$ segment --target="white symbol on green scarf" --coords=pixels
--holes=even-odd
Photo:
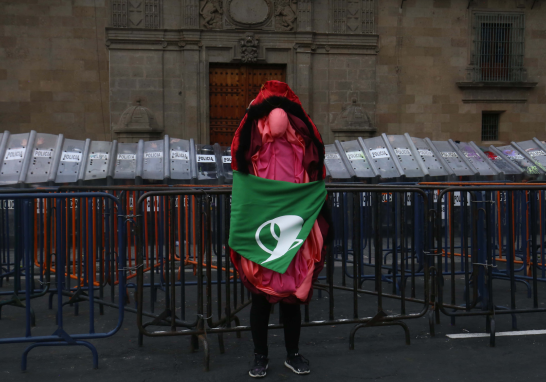
[[[300,245],[304,241],[297,238],[302,228],[304,221],[301,217],[294,215],[286,215],[264,222],[257,230],[255,236],[256,241],[260,248],[271,255],[270,257],[261,263],[262,264],[275,260],[285,255],[289,251]],[[264,245],[260,239],[260,234],[263,228],[268,225],[270,226],[270,231],[272,236],[277,242],[275,249],[271,250]],[[279,235],[276,234],[275,227],[278,227]]]

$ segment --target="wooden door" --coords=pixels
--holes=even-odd
[[[285,67],[276,65],[234,65],[228,64],[214,65],[210,64],[209,72],[210,116],[210,144],[218,143],[223,146],[230,146],[235,132],[249,104],[258,94],[263,83],[269,80],[285,81]]]

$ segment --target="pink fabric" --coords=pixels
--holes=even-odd
[[[258,121],[258,128],[262,138],[262,147],[252,158],[252,164],[255,175],[264,178],[295,183],[309,183],[309,177],[302,164],[305,153],[305,144],[292,127],[284,110],[275,108],[268,116]],[[241,264],[246,277],[256,288],[268,294],[282,298],[294,295],[299,301],[306,301],[312,286],[312,280],[315,263],[320,261],[323,244],[323,237],[317,221],[315,222],[310,234],[292,261],[284,274],[272,271],[242,257]]]
[[[277,108],[272,110],[267,119],[270,131],[271,137],[274,139],[283,137],[285,135],[286,131],[290,126],[287,114],[283,109]]]

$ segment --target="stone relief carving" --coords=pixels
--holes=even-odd
[[[135,103],[127,108],[122,114],[117,125],[113,129],[117,136],[117,139],[121,139],[124,142],[137,142],[141,139],[149,140],[152,139],[158,139],[164,128],[159,125],[153,112],[148,108],[142,105],[143,97],[138,97]]]
[[[145,28],[156,29],[160,27],[160,0],[145,0]]]
[[[295,30],[295,28],[297,17],[297,0],[278,0],[276,7],[275,13],[276,23],[277,29],[285,31],[290,31]]]
[[[129,0],[128,2],[129,8],[129,16],[130,26],[139,27],[142,22],[144,18],[142,7],[143,3],[143,1],[133,1]]]
[[[160,27],[160,19],[162,0],[112,0],[111,4],[112,12],[112,26],[120,28],[132,27],[152,29],[156,29]]]
[[[352,104],[348,105],[342,107],[342,112],[338,116],[334,124],[333,131],[373,131],[377,130],[373,126],[370,118],[359,103],[358,105],[356,99],[352,99]]]
[[[257,61],[258,57],[258,50],[259,40],[253,36],[255,35],[250,33],[246,35],[243,39],[240,40],[241,52],[241,61],[245,63],[253,63]]]
[[[199,22],[200,16],[199,11],[201,7],[200,6],[199,0],[184,0],[183,5],[183,27],[190,28],[199,28]]]
[[[226,0],[225,5],[226,9],[224,21],[226,29],[246,28],[259,29],[272,29],[272,22],[274,10],[273,0],[254,0],[250,1],[246,0]]]
[[[360,0],[347,0],[347,26],[348,32],[352,33],[356,31],[359,27],[360,23]]]
[[[375,33],[375,0],[332,0],[331,12],[332,30],[335,33]]]
[[[112,5],[112,26],[121,28],[122,27],[127,27],[127,4],[126,0],[112,0],[111,7]]]
[[[248,24],[248,25],[264,23],[270,16],[271,4],[265,0],[255,0],[251,2],[244,0],[228,0],[229,8],[229,14],[233,20],[242,24]]]
[[[205,29],[222,29],[222,16],[224,12],[222,4],[222,0],[206,0],[201,2],[200,12],[201,18],[201,27]]]
[[[331,18],[333,22],[332,24],[333,32],[336,33],[345,33],[346,15],[346,5],[344,0],[333,0],[332,5],[331,14]]]

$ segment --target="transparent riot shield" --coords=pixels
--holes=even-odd
[[[410,178],[421,178],[430,174],[422,162],[421,157],[418,153],[412,141],[404,135],[389,135],[388,139],[394,151],[395,156],[398,160],[406,176]]]
[[[56,183],[76,183],[78,180],[78,176],[82,162],[85,146],[90,144],[90,140],[82,141],[69,139],[65,139],[61,150],[58,168],[55,180]]]
[[[219,177],[218,168],[218,158],[213,146],[211,145],[196,144],[196,154],[197,174],[197,178],[199,183],[206,184],[214,184],[218,183],[218,175]]]
[[[525,156],[518,150],[521,150],[511,145],[508,145],[495,148],[498,150],[508,159],[523,170],[527,176],[541,175],[545,172],[538,166],[534,162],[529,156]]]
[[[141,178],[151,180],[164,180],[164,162],[165,158],[164,151],[164,140],[158,140],[156,141],[152,141],[144,142],[143,163],[143,174]]]
[[[546,170],[546,151],[543,146],[542,143],[536,139],[526,141],[518,142],[512,142],[512,145],[518,147],[523,154],[527,153],[534,163],[540,168],[544,171]]]
[[[231,184],[233,179],[233,171],[231,165],[232,158],[231,153],[231,147],[220,146],[221,166],[223,181],[228,184]]]
[[[184,180],[189,181],[192,177],[191,167],[192,163],[190,155],[190,141],[176,138],[170,138],[169,156],[170,164],[170,178],[173,180]]]
[[[338,151],[342,151],[345,156],[347,161],[345,164],[346,166],[350,166],[353,170],[357,178],[374,178],[378,175],[374,171],[368,159],[365,155],[357,139],[352,141],[348,141],[342,142],[336,141],[336,146],[338,147]]]
[[[29,147],[32,147],[36,132],[32,131],[31,133],[19,134],[9,134],[5,147],[2,160],[0,164],[0,185],[16,184],[22,182],[26,175],[30,161],[29,151],[30,152]]]
[[[5,147],[7,143],[7,139],[9,136],[9,132],[6,131],[5,133],[1,132],[0,133],[0,157],[2,157],[3,158]]]
[[[101,141],[92,141],[90,145],[85,165],[85,171],[83,175],[83,180],[91,180],[104,179],[108,176],[109,162],[111,159],[113,142]],[[114,162],[117,158],[113,158]]]
[[[456,144],[450,140],[448,141],[432,141],[432,143],[436,149],[442,156],[444,160],[449,166],[454,173],[458,176],[472,176],[477,174],[478,172],[468,161],[460,151]]]
[[[365,154],[369,159],[372,166],[375,172],[380,175],[381,178],[386,179],[396,179],[405,174],[398,169],[399,165],[398,161],[394,159],[394,153],[387,138],[380,136],[366,139],[359,138],[359,142]]]
[[[486,176],[494,176],[498,175],[500,171],[492,162],[488,160],[487,156],[472,142],[459,142],[458,145],[459,148],[462,153],[474,167],[479,173],[479,175]]]
[[[325,157],[324,162],[332,181],[348,180],[354,177],[355,174],[351,167],[349,170],[345,165],[340,154],[338,150],[334,144],[325,145]]]
[[[117,148],[115,169],[114,172],[114,179],[135,179],[136,175],[137,159],[137,155],[138,143],[118,143]]]
[[[439,152],[430,144],[424,139],[414,137],[410,137],[424,165],[427,169],[430,176],[449,176],[453,173],[449,167],[444,161]]]
[[[53,179],[57,169],[60,152],[60,148],[62,147],[63,135],[55,135],[38,133],[34,142],[34,144],[30,153],[31,159],[27,173],[25,183],[31,184],[40,183],[45,183]]]
[[[518,175],[523,173],[524,169],[520,167],[514,162],[510,161],[502,152],[493,146],[489,146],[489,151],[492,155],[489,156],[490,160],[506,175]]]

